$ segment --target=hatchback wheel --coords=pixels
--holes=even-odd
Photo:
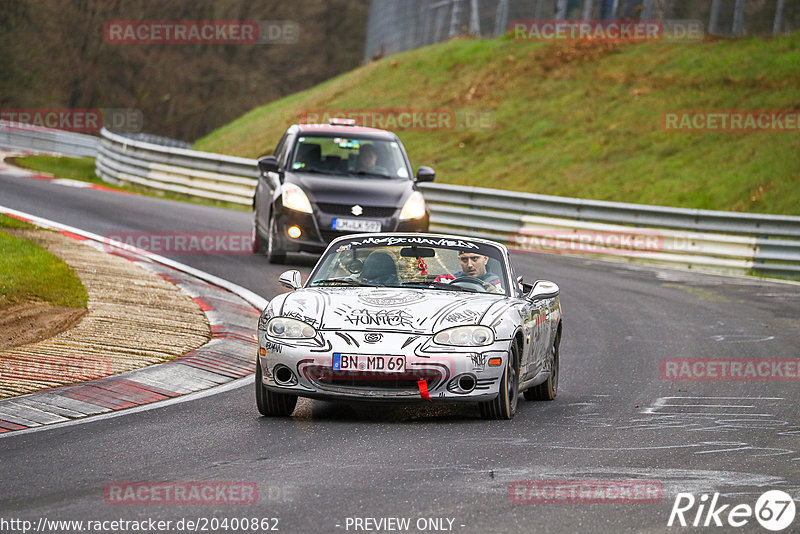
[[[283,264],[286,260],[286,252],[282,249],[281,244],[282,240],[278,233],[279,231],[275,215],[273,213],[270,218],[269,230],[268,234],[266,255],[270,263]]]

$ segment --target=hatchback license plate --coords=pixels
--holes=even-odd
[[[338,353],[334,353],[332,361],[333,370],[352,371],[365,371],[391,373],[399,373],[404,372],[406,363],[405,356],[358,355],[350,355]]]
[[[362,219],[334,218],[332,221],[332,229],[336,230],[364,232],[381,232],[381,221]]]

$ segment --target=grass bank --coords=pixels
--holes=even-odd
[[[12,235],[4,230],[10,229],[29,228],[28,224],[6,215],[0,214],[0,306],[30,301],[45,302],[56,305],[80,308],[87,308],[88,295],[78,276],[59,258],[28,240]]]
[[[483,127],[398,131],[414,165],[434,165],[438,182],[586,198],[705,209],[800,215],[800,132],[712,133],[666,131],[661,127],[662,113],[679,110],[800,110],[800,32],[790,36],[682,43],[605,44],[601,43],[530,43],[503,39],[487,40],[461,39],[386,57],[309,89],[259,107],[196,142],[196,149],[248,157],[270,153],[289,124],[296,123],[306,110],[383,110],[396,107],[420,110],[444,109],[487,116],[492,123]]]

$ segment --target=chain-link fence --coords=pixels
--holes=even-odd
[[[710,35],[724,36],[775,35],[800,30],[800,0],[372,0],[370,4],[365,52],[365,61],[386,55],[443,41],[462,35],[493,37],[507,31],[509,22],[517,19],[558,20],[610,20],[617,19],[650,20],[700,20]]]

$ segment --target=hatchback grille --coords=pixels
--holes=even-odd
[[[332,215],[337,215],[354,216],[351,210],[355,204],[318,203],[317,205],[320,211]],[[398,209],[393,207],[362,206],[363,213],[359,217],[380,217],[378,218],[392,217]]]

